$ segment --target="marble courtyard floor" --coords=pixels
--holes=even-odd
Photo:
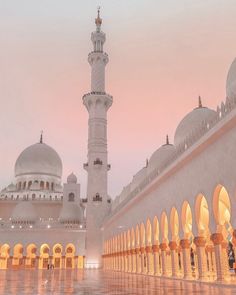
[[[202,284],[191,282],[185,282],[177,280],[166,279],[154,277],[113,272],[96,270],[77,271],[71,270],[45,270],[41,271],[37,270],[0,270],[0,295],[4,295],[13,294],[18,295],[33,294],[31,295],[44,294],[56,295],[62,294],[99,295],[103,294],[110,295],[122,295],[120,294],[134,295],[138,294],[143,295],[164,294],[168,295],[172,294],[176,295],[181,294],[195,295],[199,294],[221,295],[236,294],[236,287]]]

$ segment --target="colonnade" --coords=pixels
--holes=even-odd
[[[0,269],[7,269],[11,268],[16,269],[28,268],[37,269],[42,269],[53,268],[60,269],[64,268],[71,269],[76,269],[74,268],[83,269],[84,267],[84,256],[75,254],[75,248],[74,244],[67,244],[63,254],[63,249],[62,245],[58,243],[53,246],[51,252],[49,245],[45,243],[40,246],[38,254],[37,248],[35,244],[29,244],[26,248],[24,254],[24,248],[21,243],[14,245],[13,251],[13,255],[10,255],[10,244],[3,244],[0,248]]]
[[[212,213],[209,209],[207,199],[203,194],[199,194],[196,198],[194,207],[195,215],[193,218],[192,210],[188,202],[184,201],[180,208],[180,215],[175,207],[170,208],[169,219],[166,210],[161,211],[160,219],[156,216],[148,218],[145,222],[142,222],[131,227],[104,241],[103,264],[104,269],[149,275],[163,276],[179,278],[190,280],[215,281],[232,281],[236,278],[234,270],[236,267],[235,263],[236,251],[236,231],[231,225],[232,212],[233,202],[224,186],[218,185],[215,190],[213,198]],[[212,233],[212,228],[216,230]],[[196,227],[195,231],[192,229]]]

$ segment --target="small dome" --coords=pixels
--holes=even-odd
[[[230,68],[228,72],[226,84],[226,93],[227,97],[232,99],[235,98],[236,98],[236,57],[230,67]]]
[[[147,168],[145,167],[143,168],[136,173],[133,177],[133,179],[131,183],[131,190],[134,190],[145,178],[147,174]]]
[[[38,174],[43,175],[53,176],[61,179],[62,173],[62,162],[59,156],[56,151],[49,146],[41,142],[30,146],[23,151],[18,158],[15,165],[15,176],[30,175]]]
[[[16,205],[16,206],[13,210],[11,218],[13,223],[16,222],[20,222],[24,223],[26,222],[31,223],[35,223],[37,219],[37,214],[34,207],[32,203],[28,201],[21,201],[21,202]]]
[[[68,183],[72,183],[76,184],[77,182],[77,178],[75,174],[73,173],[71,173],[67,178],[67,183],[70,184]]]
[[[161,166],[170,156],[174,154],[175,150],[175,146],[171,144],[168,143],[163,145],[153,153],[149,161],[148,168],[149,171],[151,171],[156,168]]]
[[[83,222],[83,209],[78,205],[73,202],[69,203],[63,204],[63,206],[60,213],[59,220],[62,223],[79,223]]]
[[[188,135],[190,135],[192,131],[199,127],[202,122],[205,121],[209,121],[215,117],[217,113],[213,110],[209,109],[210,108],[199,106],[201,107],[196,108],[185,116],[179,124],[175,132],[174,141],[175,146],[177,146],[183,142],[185,142],[184,141]]]
[[[16,191],[16,187],[12,182],[7,188],[8,193],[9,192],[12,192]]]

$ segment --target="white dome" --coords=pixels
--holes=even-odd
[[[27,148],[21,153],[16,162],[15,167],[15,176],[30,175],[38,174],[43,175],[52,176],[61,178],[62,174],[62,162],[59,156],[56,151],[49,146],[44,143],[39,143],[32,145]]]
[[[136,173],[133,177],[133,179],[131,183],[131,190],[133,190],[143,181],[147,174],[147,168],[145,167],[143,168]]]
[[[67,183],[70,184],[68,183],[72,183],[76,184],[77,182],[77,178],[75,174],[73,173],[71,173],[67,178]]]
[[[12,216],[11,215],[12,222],[25,222],[32,223],[36,222],[37,218],[37,215],[34,207],[32,203],[28,201],[21,201],[21,202],[17,204],[15,208],[13,209]]]
[[[83,221],[83,211],[81,207],[73,202],[69,203],[63,204],[63,206],[60,213],[59,220],[62,223],[67,223],[74,222],[78,223]]]
[[[226,84],[226,94],[228,98],[236,98],[236,57],[230,67],[230,68],[228,72]]]
[[[198,127],[199,127],[202,122],[205,121],[210,121],[217,114],[215,111],[205,107],[199,107],[197,108],[196,108],[191,112],[185,116],[179,124],[175,132],[174,141],[175,146],[177,146],[183,142],[190,133]]]
[[[158,149],[154,152],[150,158],[148,166],[148,170],[150,171],[156,168],[161,166],[170,156],[174,154],[175,150],[175,146],[171,144],[164,144]]]

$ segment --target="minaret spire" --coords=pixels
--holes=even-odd
[[[198,98],[198,107],[201,108],[202,108],[202,100],[200,95]]]
[[[38,143],[42,144],[43,142],[43,131],[42,129],[40,136],[40,142]]]
[[[95,23],[97,27],[97,31],[100,32],[102,21],[102,19],[100,17],[100,6],[98,6],[97,11],[97,18],[95,19]]]
[[[101,265],[102,244],[101,231],[102,221],[108,213],[110,209],[109,194],[108,196],[107,185],[108,171],[110,170],[110,166],[108,163],[107,140],[107,113],[112,104],[113,100],[112,96],[106,93],[105,88],[105,69],[109,59],[107,54],[103,51],[103,47],[106,37],[105,33],[101,31],[102,20],[100,16],[100,8],[98,8],[97,14],[97,18],[95,19],[96,29],[91,35],[91,40],[93,44],[93,51],[88,54],[88,61],[91,67],[91,91],[83,96],[83,102],[89,114],[88,127],[89,125],[88,138],[88,147],[87,162],[84,167],[88,174],[87,187],[86,223],[87,230],[86,237],[86,266],[95,267],[100,267]]]

